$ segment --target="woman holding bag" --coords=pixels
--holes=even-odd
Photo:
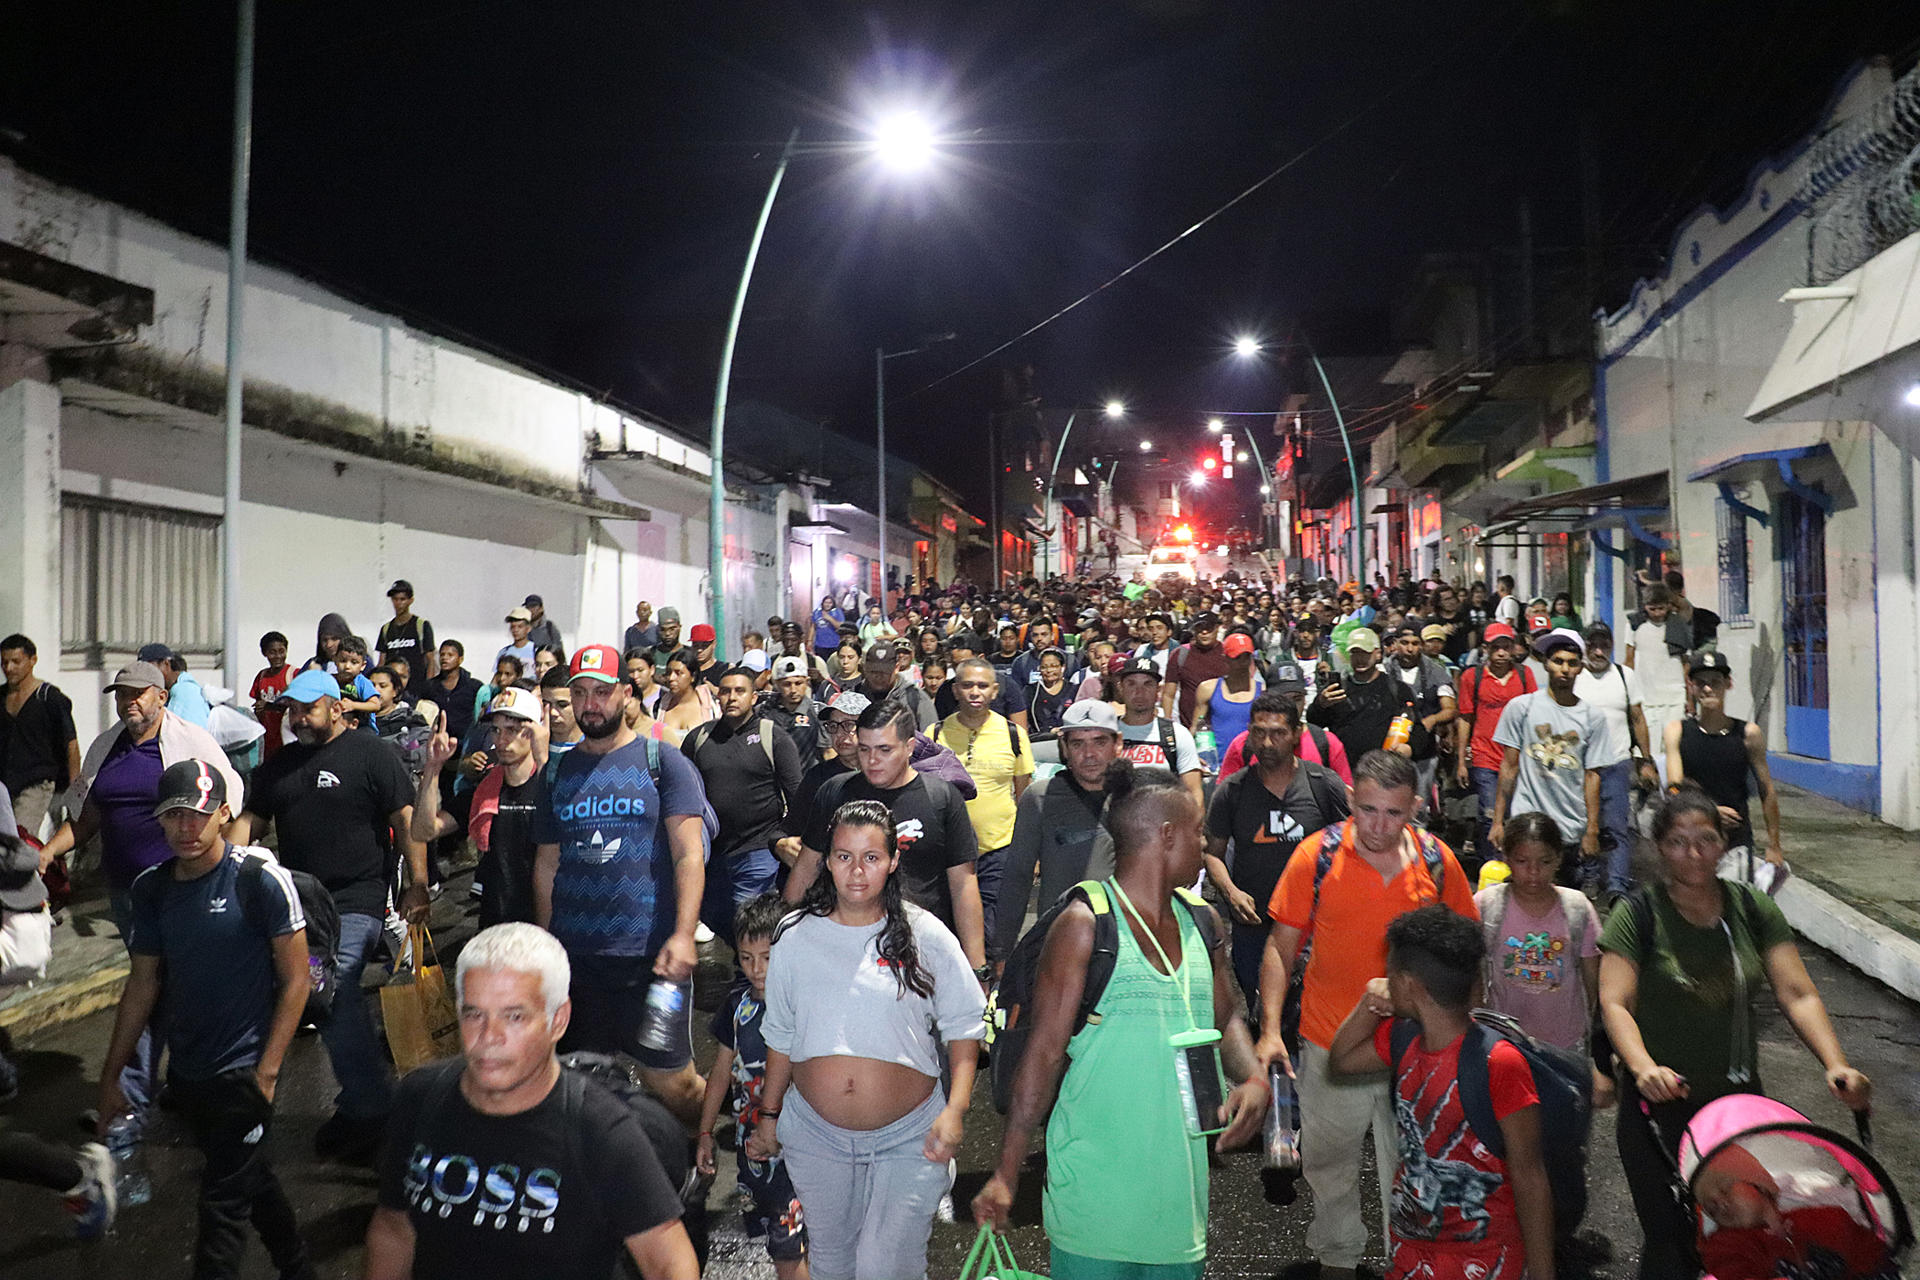
[[[849,801],[835,813],[829,829],[827,871],[816,878],[798,912],[783,923],[771,950],[763,1031],[768,1051],[759,1122],[746,1147],[750,1159],[783,1155],[808,1223],[811,1274],[818,1280],[909,1280],[926,1275],[926,1249],[935,1212],[951,1184],[984,1029],[984,998],[957,938],[933,915],[905,902],[897,874],[900,859],[892,817],[877,801]],[[945,1042],[952,1094],[942,1095],[939,1050]]]

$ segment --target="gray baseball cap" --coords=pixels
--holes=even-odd
[[[1108,732],[1118,736],[1121,732],[1119,716],[1110,703],[1098,699],[1089,699],[1071,704],[1063,716],[1057,732],[1063,734],[1077,730],[1094,730]]]
[[[113,679],[106,687],[107,691],[125,690],[134,693],[149,688],[165,690],[167,686],[164,675],[155,663],[147,661],[135,661],[117,671]]]

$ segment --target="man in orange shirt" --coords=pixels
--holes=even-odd
[[[1351,1280],[1368,1243],[1360,1199],[1361,1144],[1371,1124],[1380,1180],[1384,1223],[1391,1219],[1386,1201],[1398,1162],[1388,1075],[1333,1077],[1328,1073],[1329,1050],[1340,1024],[1374,978],[1385,974],[1387,926],[1401,914],[1437,902],[1470,919],[1477,919],[1472,887],[1451,849],[1415,825],[1417,773],[1410,759],[1379,750],[1367,753],[1353,768],[1352,817],[1303,841],[1290,859],[1267,907],[1272,922],[1261,971],[1262,1035],[1256,1050],[1263,1066],[1276,1059],[1295,1075],[1300,1105],[1302,1170],[1314,1196],[1314,1215],[1306,1239],[1327,1280]],[[1281,1036],[1282,1017],[1296,958],[1303,971],[1299,1063],[1291,1062]]]

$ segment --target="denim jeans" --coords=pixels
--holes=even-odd
[[[392,1082],[388,1061],[375,1034],[370,1009],[361,987],[362,974],[382,935],[382,920],[376,916],[354,913],[340,916],[340,936],[336,954],[337,986],[330,1018],[320,1031],[339,1089],[335,1104],[339,1112],[359,1118],[385,1118],[391,1106]]]
[[[147,1026],[141,1033],[127,1067],[122,1070],[119,1084],[130,1110],[136,1119],[136,1129],[143,1129],[150,1108],[157,1093],[160,1080],[160,1057],[165,1038],[166,993],[163,989],[156,1001]],[[124,944],[130,937],[131,909],[131,889],[109,889],[109,909]]]
[[[1258,1020],[1261,1008],[1259,990],[1261,967],[1270,930],[1267,924],[1249,925],[1233,920],[1231,926],[1231,960],[1233,971],[1246,999],[1250,1022]]]
[[[1607,844],[1606,887],[1615,894],[1625,894],[1632,888],[1631,863],[1633,843],[1631,795],[1634,761],[1630,758],[1598,769],[1600,784],[1600,822],[1603,844]]]
[[[1469,765],[1469,780],[1478,800],[1478,813],[1475,830],[1475,856],[1482,863],[1497,856],[1490,843],[1490,829],[1496,806],[1500,770]]]
[[[707,864],[701,915],[702,921],[722,940],[730,946],[734,944],[734,912],[745,902],[775,888],[781,864],[769,848],[741,849]]]

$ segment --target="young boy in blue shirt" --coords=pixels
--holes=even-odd
[[[716,1168],[713,1128],[730,1091],[740,1149],[737,1153],[739,1187],[751,1197],[752,1207],[746,1214],[746,1235],[764,1234],[778,1280],[808,1280],[807,1239],[802,1210],[783,1160],[751,1161],[745,1151],[745,1140],[758,1123],[767,1052],[762,1032],[766,985],[773,934],[790,907],[776,894],[764,894],[741,905],[735,912],[736,954],[747,984],[733,990],[712,1021],[710,1029],[721,1047],[708,1075],[697,1149],[698,1171],[711,1176]]]

